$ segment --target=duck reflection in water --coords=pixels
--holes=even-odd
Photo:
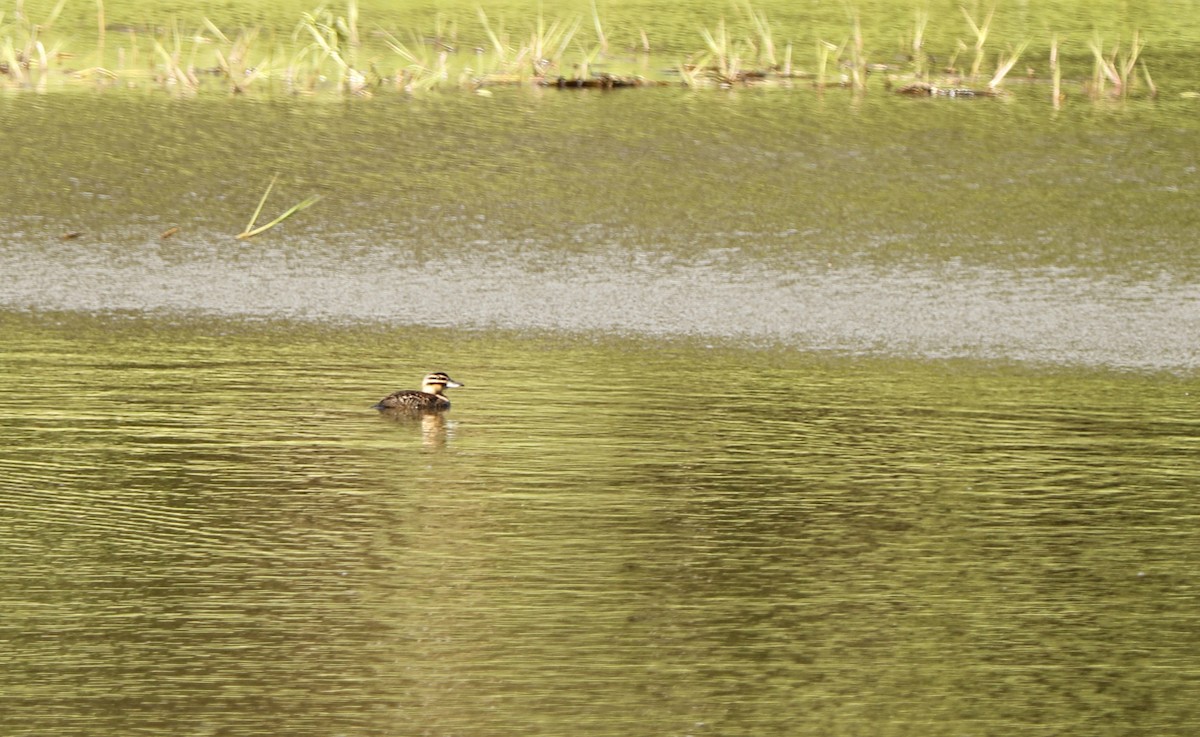
[[[400,424],[420,424],[422,435],[422,445],[431,449],[444,447],[447,439],[447,424],[444,412],[452,406],[444,394],[445,388],[458,388],[464,385],[451,379],[445,372],[433,372],[424,377],[421,390],[400,390],[385,397],[373,406],[386,418]]]
[[[440,450],[445,448],[449,439],[454,435],[455,422],[447,419],[445,413],[439,412],[414,413],[408,412],[386,411],[381,413],[381,418],[386,422],[405,429],[406,435],[419,428],[421,435],[421,444],[425,450]]]

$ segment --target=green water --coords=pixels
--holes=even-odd
[[[0,665],[4,734],[815,734],[1191,734],[1196,728],[1197,432],[1194,380],[907,361],[851,360],[669,341],[291,326],[114,318],[7,316],[0,388],[6,450],[0,455],[5,617]],[[467,384],[442,422],[397,423],[365,410],[381,393],[416,380],[399,368],[436,363]]]
[[[1195,245],[1199,156],[1188,56],[1200,43],[1192,3],[1001,8],[997,34],[1144,30],[1163,95],[1095,103],[1076,94],[1055,112],[1043,86],[1015,84],[1004,99],[914,100],[882,91],[640,89],[606,94],[517,89],[471,94],[295,97],[84,88],[0,93],[0,157],[8,175],[0,232],[0,735],[237,735],[1194,735],[1198,726],[1197,520],[1200,263]],[[465,383],[447,416],[400,422],[368,407],[434,369]],[[677,49],[719,8],[612,6],[613,34],[653,17]],[[235,240],[274,173],[271,214],[313,193],[322,201],[263,237]],[[843,6],[761,6],[809,43],[822,22],[845,29]],[[216,21],[286,31],[303,6],[209,7]],[[912,8],[863,3],[868,38],[902,39]],[[164,23],[195,8],[108,6],[110,22]],[[404,28],[410,12],[429,21],[437,8],[363,3],[362,14]],[[85,44],[95,6],[70,5],[63,16]],[[931,8],[931,22],[961,16],[955,4]]]
[[[1189,101],[1074,105],[1058,115],[1034,93],[997,100],[914,100],[893,95],[771,90],[738,93],[641,90],[606,95],[507,90],[485,99],[463,94],[368,100],[229,99],[220,94],[176,101],[157,93],[20,95],[0,99],[0,154],[21,186],[8,192],[0,229],[0,304],[13,309],[171,311],[465,327],[711,336],[808,350],[1188,371],[1197,367],[1198,252],[1191,245],[1196,222],[1197,121]],[[265,211],[271,215],[314,193],[324,200],[258,240],[235,241],[275,172],[282,174]]]

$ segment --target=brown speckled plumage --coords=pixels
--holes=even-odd
[[[464,385],[454,381],[446,373],[436,372],[425,376],[421,390],[402,390],[392,393],[375,404],[374,409],[407,412],[440,412],[450,408],[450,402],[443,393],[444,389],[460,387]]]

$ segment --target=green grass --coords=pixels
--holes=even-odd
[[[552,85],[563,79],[581,82],[619,80],[627,84],[671,84],[694,88],[772,87],[842,87],[860,92],[921,84],[930,90],[969,90],[999,95],[1019,64],[1026,69],[1023,80],[1055,86],[1054,100],[1063,100],[1062,85],[1077,85],[1093,97],[1151,95],[1157,92],[1145,57],[1146,39],[1135,30],[1129,41],[1106,46],[1099,37],[1072,45],[1054,33],[1001,48],[995,45],[996,12],[977,17],[963,8],[960,17],[931,18],[928,11],[917,11],[910,36],[888,40],[866,38],[857,14],[850,9],[842,29],[806,29],[801,37],[788,36],[749,3],[738,6],[732,23],[721,17],[709,24],[697,22],[694,49],[672,57],[651,56],[653,29],[638,28],[634,37],[619,39],[606,27],[595,2],[589,17],[546,18],[539,12],[522,24],[490,17],[481,7],[465,21],[438,15],[432,29],[383,28],[361,17],[355,0],[338,9],[323,7],[300,15],[289,37],[277,37],[254,28],[222,29],[208,18],[179,19],[162,28],[118,33],[106,31],[103,0],[95,2],[98,37],[93,48],[72,48],[74,41],[55,26],[67,0],[60,0],[47,16],[35,22],[17,12],[0,15],[0,89],[45,91],[68,86],[156,87],[182,96],[215,89],[232,93],[370,95],[386,93],[418,94],[433,91],[477,90],[497,85]],[[1090,58],[1093,66],[1077,80],[1062,77],[1064,53]],[[930,29],[949,26],[958,37],[948,48],[930,48]],[[1049,50],[1049,62],[1029,59],[1029,48]],[[794,49],[814,49],[797,57]]]

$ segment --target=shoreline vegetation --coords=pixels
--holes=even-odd
[[[55,26],[67,0],[60,0],[47,17],[33,20],[18,10],[0,14],[0,90],[45,91],[67,88],[154,88],[185,95],[211,89],[236,94],[266,92],[297,95],[342,94],[365,96],[388,93],[413,94],[436,90],[459,90],[487,96],[494,87],[613,88],[667,86],[698,88],[775,87],[793,89],[879,89],[907,95],[942,97],[992,97],[1004,94],[1006,81],[1042,85],[1055,108],[1067,98],[1066,87],[1090,100],[1156,96],[1158,90],[1143,56],[1147,41],[1135,30],[1129,39],[1071,39],[1070,50],[1091,61],[1090,76],[1080,62],[1078,78],[1064,77],[1061,60],[1067,43],[1056,34],[1039,41],[1049,54],[1036,59],[1028,52],[1031,39],[1002,48],[990,42],[994,12],[976,18],[963,7],[960,17],[938,20],[962,28],[954,48],[929,50],[925,38],[931,20],[927,12],[916,11],[906,38],[882,46],[868,45],[856,15],[838,37],[798,45],[782,38],[766,16],[748,4],[741,6],[733,23],[721,18],[709,26],[697,26],[697,49],[673,59],[655,50],[648,29],[640,28],[635,38],[618,43],[610,38],[595,3],[590,16],[548,21],[539,14],[515,31],[480,8],[466,24],[439,15],[429,30],[399,32],[371,25],[360,19],[356,0],[335,11],[327,6],[302,14],[289,37],[275,39],[255,28],[221,29],[207,18],[173,22],[170,27],[140,28],[106,24],[103,1],[97,0],[95,47],[80,48]]]

